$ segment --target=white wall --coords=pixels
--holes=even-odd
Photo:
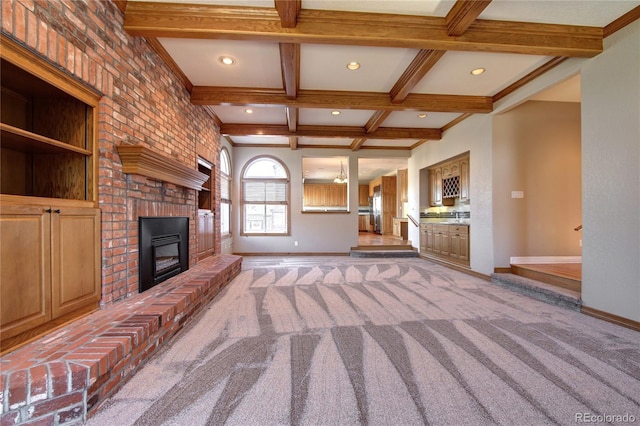
[[[470,240],[471,268],[475,271],[488,275],[493,272],[492,201],[492,155],[492,118],[490,114],[476,114],[465,120],[445,133],[440,141],[432,141],[424,144],[413,150],[408,164],[409,174],[409,214],[419,219],[420,193],[428,190],[419,187],[419,170],[465,152],[470,151],[470,209],[471,213],[470,228]],[[419,247],[419,231],[417,227],[409,226],[409,239],[415,247]]]
[[[583,185],[583,266],[582,296],[585,306],[597,309],[640,322],[640,21],[636,21],[606,39],[603,53],[584,64],[581,75],[582,83]]]
[[[506,112],[494,115],[493,130],[493,177],[494,239],[501,242],[495,246],[495,266],[508,268],[511,256],[581,256],[580,240],[582,235],[573,229],[581,223],[581,146],[580,103],[528,101]],[[512,198],[510,193],[515,190],[524,192],[524,198]]]
[[[378,158],[409,157],[409,151],[388,151],[382,150],[353,152],[342,149],[318,149],[302,148],[295,150],[288,148],[252,148],[235,146],[233,152],[234,174],[235,172],[233,193],[234,201],[234,210],[232,214],[232,221],[234,229],[233,246],[235,253],[259,253],[263,254],[274,253],[331,253],[348,254],[351,247],[358,245],[358,182],[354,177],[358,176],[358,158]],[[245,164],[257,155],[271,155],[282,161],[287,167],[291,176],[290,194],[291,200],[290,209],[291,236],[240,236],[241,209],[240,202],[240,175]],[[349,156],[349,213],[302,213],[303,188],[302,183],[302,156],[328,157],[335,156]],[[294,246],[296,240],[299,246]]]

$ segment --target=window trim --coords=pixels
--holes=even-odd
[[[264,236],[268,237],[277,236],[291,236],[291,174],[285,163],[277,157],[270,155],[257,155],[248,160],[244,165],[240,177],[240,217],[240,236]],[[286,182],[286,202],[268,203],[269,202],[259,203],[248,203],[258,205],[287,205],[285,210],[287,226],[286,232],[271,233],[267,232],[255,233],[245,231],[245,193],[245,181],[276,182]],[[273,161],[280,165],[285,172],[286,177],[282,178],[250,178],[245,177],[246,173],[253,163],[263,159],[268,159]]]

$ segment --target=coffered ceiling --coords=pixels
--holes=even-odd
[[[408,150],[430,140],[440,140],[442,133],[472,114],[488,114],[497,100],[569,57],[593,57],[602,51],[604,37],[640,17],[640,1],[630,0],[585,1],[445,0],[222,0],[155,1],[123,0],[118,3],[124,11],[125,28],[131,35],[144,36],[182,78],[194,104],[204,105],[219,123],[222,134],[235,146],[283,147],[293,149],[305,147],[343,148],[349,150],[386,149]],[[222,64],[222,57],[233,57],[233,65]],[[346,68],[351,61],[359,64],[357,71]],[[481,75],[472,75],[471,70],[484,68]]]

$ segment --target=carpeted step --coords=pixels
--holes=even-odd
[[[580,310],[582,303],[580,293],[567,289],[509,273],[495,273],[491,275],[491,282],[506,288],[541,301],[570,309],[575,310]]]
[[[365,258],[413,258],[418,257],[418,252],[414,250],[350,250],[350,257]]]

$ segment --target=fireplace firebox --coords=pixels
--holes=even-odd
[[[189,221],[188,217],[139,217],[139,291],[142,292],[188,269],[188,247]]]

